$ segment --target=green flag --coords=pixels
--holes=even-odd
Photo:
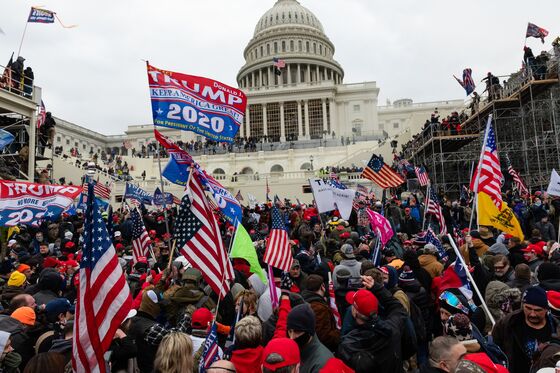
[[[248,261],[250,265],[250,271],[258,276],[266,286],[267,280],[265,273],[259,263],[258,257],[252,241],[248,233],[242,224],[238,223],[234,238],[230,256],[233,258],[242,258]]]

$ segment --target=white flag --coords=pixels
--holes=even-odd
[[[548,186],[547,192],[549,195],[560,196],[560,176],[554,168],[552,171],[550,182]]]
[[[255,196],[249,193],[247,193],[247,195],[249,202],[249,207],[252,209],[254,209],[257,204],[257,200]]]
[[[309,181],[314,197],[317,208],[319,213],[329,212],[336,209],[334,202],[333,193],[331,187],[325,183],[322,179],[318,178],[309,179]]]

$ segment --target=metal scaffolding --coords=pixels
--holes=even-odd
[[[403,149],[403,156],[414,164],[426,166],[433,185],[451,197],[459,197],[462,185],[468,186],[474,166],[479,159],[486,123],[490,114],[492,114],[498,149],[505,179],[505,190],[509,189],[511,184],[505,165],[505,155],[509,156],[512,166],[521,176],[531,191],[545,189],[548,183],[552,169],[560,169],[560,83],[557,75],[541,80],[519,81],[516,86],[509,85],[507,94],[483,105],[461,124],[461,130],[452,134],[450,131],[436,130],[430,127],[421,133]]]

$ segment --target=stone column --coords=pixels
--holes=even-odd
[[[263,135],[267,136],[268,135],[267,130],[267,107],[266,103],[264,104],[262,104],[263,112]]]
[[[309,115],[308,104],[308,100],[304,100],[304,105],[305,123],[305,139],[309,140],[310,138],[310,134]]]
[[[285,119],[284,106],[284,102],[279,102],[280,114],[280,140],[281,142],[285,142],[286,141],[285,130]]]
[[[300,64],[297,64],[297,77],[296,81],[297,83],[301,83],[301,71]]]
[[[301,106],[301,101],[297,101],[297,109],[298,127],[298,140],[304,139],[303,138],[303,130]]]
[[[338,123],[336,115],[336,104],[334,100],[335,99],[330,99],[329,109],[329,113],[331,128],[330,127],[331,133],[328,135],[330,136],[334,130],[336,135],[340,135],[340,131],[337,127],[335,131],[335,127]]]
[[[249,107],[247,104],[246,111],[246,136],[249,137],[251,136],[250,125],[250,112]]]
[[[322,98],[322,109],[323,127],[323,132],[325,132],[328,130],[327,123],[327,119],[326,98]]]

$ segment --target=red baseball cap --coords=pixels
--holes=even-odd
[[[206,329],[209,327],[213,320],[213,315],[208,309],[204,308],[198,308],[192,315],[192,319],[191,324],[193,328],[198,329]]]
[[[363,315],[368,317],[378,312],[378,301],[376,297],[369,291],[364,289],[359,290],[354,292],[348,292],[345,298],[348,304],[353,305],[359,313]]]
[[[274,338],[265,346],[263,353],[263,367],[271,371],[275,371],[281,368],[294,365],[300,363],[300,353],[298,345],[294,340],[287,338]],[[283,358],[283,362],[273,363],[267,363],[265,358],[274,353],[279,355]]]
[[[532,252],[536,254],[538,256],[543,256],[544,252],[542,247],[536,244],[530,244],[525,248],[521,250],[524,252]]]

